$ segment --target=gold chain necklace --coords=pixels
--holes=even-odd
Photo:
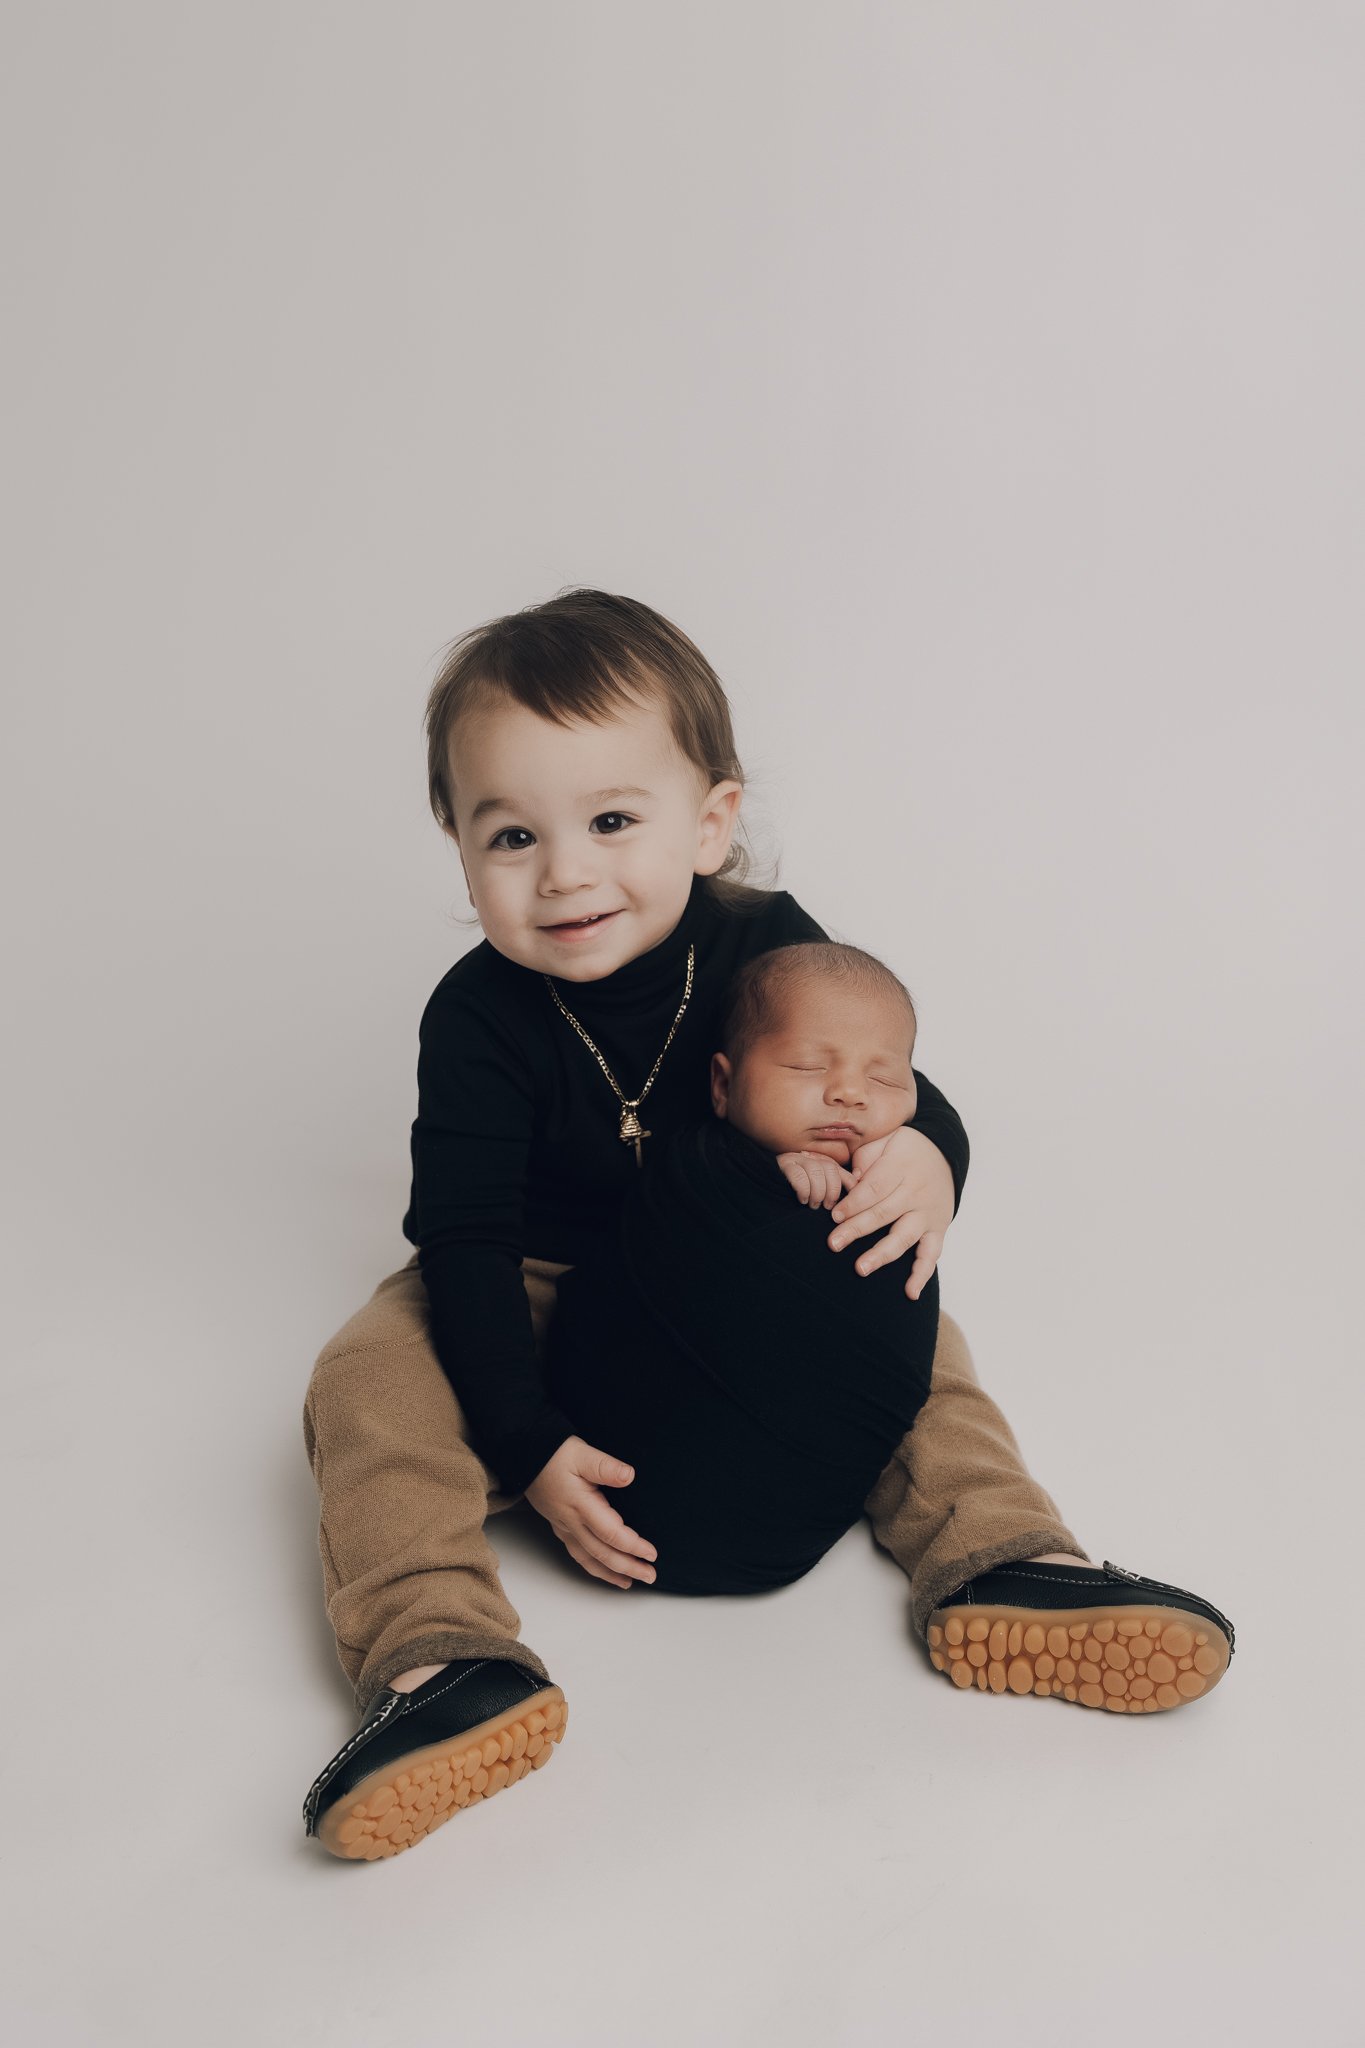
[[[642,1141],[653,1134],[641,1126],[637,1111],[652,1084],[675,1033],[692,993],[696,946],[690,944],[688,949],[686,984],[682,1001],[670,1027],[667,1038],[639,1095],[631,1100],[626,1098],[601,1052],[584,1028],[563,1002],[548,974],[543,977],[557,1006],[592,1052],[622,1105],[618,1136],[624,1142],[634,1144],[637,1166],[642,1166]]]

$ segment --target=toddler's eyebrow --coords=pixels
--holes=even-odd
[[[604,802],[621,798],[649,798],[654,794],[650,790],[637,786],[616,786],[587,793],[579,801],[584,804]],[[503,796],[492,796],[483,799],[475,806],[471,816],[471,824],[477,823],[484,816],[499,811],[515,811],[523,807],[511,799]]]

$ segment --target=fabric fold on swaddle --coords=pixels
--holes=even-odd
[[[938,1325],[937,1273],[914,1303],[904,1295],[914,1251],[863,1277],[853,1261],[886,1232],[870,1233],[837,1253],[829,1250],[830,1214],[801,1204],[770,1152],[726,1120],[712,1118],[677,1132],[650,1157],[622,1208],[614,1245],[562,1275],[546,1342],[546,1369],[553,1397],[586,1440],[635,1467],[635,1481],[608,1494],[629,1525],[658,1547],[655,1590],[688,1593],[750,1592],[789,1583],[805,1574],[860,1517],[865,1499],[927,1398]]]

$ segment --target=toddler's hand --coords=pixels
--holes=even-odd
[[[801,1201],[812,1208],[831,1208],[845,1190],[852,1188],[858,1178],[826,1155],[796,1150],[776,1155],[778,1165]]]
[[[953,1215],[954,1193],[952,1174],[946,1158],[925,1134],[900,1126],[885,1137],[863,1143],[851,1154],[859,1177],[858,1189],[838,1205],[833,1216],[840,1227],[826,1240],[833,1251],[885,1224],[891,1225],[884,1238],[854,1261],[857,1273],[864,1277],[914,1245],[917,1252],[903,1290],[909,1299],[917,1300],[936,1268]]]
[[[631,1468],[576,1436],[569,1436],[525,1489],[525,1496],[550,1525],[574,1559],[591,1575],[628,1590],[634,1577],[651,1583],[656,1575],[647,1561],[658,1557],[655,1548],[627,1527],[621,1515],[605,1499],[599,1487],[628,1485],[634,1475]]]

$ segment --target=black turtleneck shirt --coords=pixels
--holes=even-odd
[[[402,1231],[414,1246],[431,1308],[433,1347],[468,1420],[472,1441],[508,1493],[521,1493],[575,1428],[547,1392],[520,1265],[527,1255],[572,1266],[608,1242],[637,1165],[634,1147],[619,1138],[620,1103],[595,1058],[553,1002],[543,974],[502,956],[485,939],[455,964],[435,987],[419,1024],[418,1113],[411,1130],[412,1192]],[[664,940],[611,974],[590,982],[556,982],[563,1000],[595,1041],[627,1096],[638,1094],[667,1037],[685,988],[688,946],[696,945],[693,994],[639,1113],[652,1145],[711,1113],[709,1078],[729,985],[738,968],[758,953],[828,936],[787,891],[770,892],[758,910],[725,907],[696,875],[683,916]],[[947,1099],[916,1068],[917,1112],[908,1122],[944,1152],[959,1203],[970,1158],[966,1130]]]

